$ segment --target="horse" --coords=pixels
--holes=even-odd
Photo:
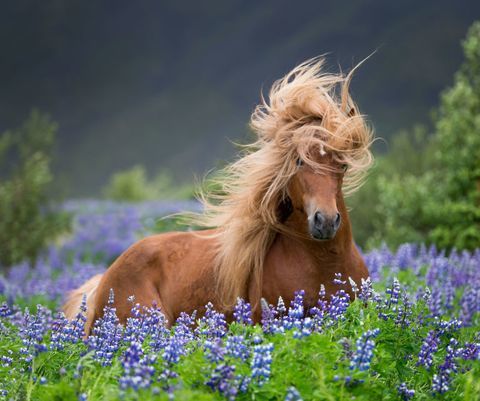
[[[199,198],[203,204],[203,212],[186,216],[189,222],[200,228],[195,231],[162,233],[141,239],[119,256],[103,275],[96,275],[70,294],[63,308],[68,319],[74,319],[85,293],[87,301],[86,335],[90,333],[94,322],[102,316],[112,289],[114,294],[114,306],[120,322],[125,323],[131,312],[131,295],[142,306],[151,307],[153,303],[159,307],[171,326],[182,312],[203,314],[207,303],[211,302],[231,320],[233,307],[239,297],[252,304],[253,321],[261,321],[261,300],[274,304],[280,298],[289,303],[297,290],[305,290],[305,308],[315,305],[322,284],[328,297],[340,290],[333,281],[339,272],[344,279],[351,278],[342,287],[352,295],[352,280],[358,285],[368,277],[368,270],[354,242],[347,208],[344,198],[360,186],[373,159],[370,149],[373,136],[372,130],[350,95],[349,87],[355,67],[348,74],[324,72],[324,58],[314,58],[300,64],[272,85],[267,101],[262,93],[260,103],[252,113],[250,124],[256,140],[244,146],[240,157],[221,171],[216,180],[215,190],[201,192]]]

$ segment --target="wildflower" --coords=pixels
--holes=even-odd
[[[88,343],[89,349],[94,351],[94,359],[102,364],[102,366],[107,366],[111,365],[115,353],[120,346],[120,342],[122,338],[123,328],[119,323],[118,317],[116,315],[116,309],[110,306],[113,302],[113,291],[110,291],[109,305],[104,306],[104,313],[103,317],[97,320],[93,328],[92,333],[88,338]]]
[[[235,366],[233,365],[220,364],[215,369],[208,381],[205,384],[210,387],[213,391],[217,391],[228,400],[235,400],[239,392],[244,392],[248,386],[248,381],[247,381],[239,375],[235,375]]]
[[[234,310],[233,314],[235,319],[238,323],[249,325],[253,324],[251,308],[251,305],[240,298],[238,298]]]
[[[415,394],[415,390],[411,389],[408,389],[408,388],[405,382],[402,382],[397,388],[398,393],[401,398],[403,401],[407,401],[411,399]]]
[[[371,299],[373,298],[373,286],[370,276],[366,279],[362,278],[361,281],[360,291],[358,296],[360,300],[361,300],[365,303],[366,303]]]
[[[236,336],[229,336],[226,341],[225,348],[227,354],[234,358],[241,359],[244,363],[248,360],[250,356],[250,350],[246,343],[244,335],[238,335]]]
[[[351,371],[356,369],[362,371],[368,370],[373,356],[373,350],[375,346],[374,338],[377,337],[380,331],[379,329],[372,329],[374,330],[369,330],[362,334],[362,335],[356,342],[356,349],[353,355],[350,366]]]
[[[438,374],[434,374],[432,382],[432,392],[442,394],[449,390],[450,386],[451,377],[452,373],[457,373],[458,367],[454,359],[459,356],[459,352],[458,347],[458,341],[451,337],[448,347],[447,345],[447,351],[444,362],[439,366]]]
[[[292,386],[288,388],[287,393],[285,397],[284,401],[303,401],[299,392],[294,386]]]
[[[227,326],[224,314],[214,311],[213,304],[209,302],[205,307],[206,311],[203,317],[200,319],[198,328],[197,329],[198,334],[207,336],[208,337],[222,337],[226,334]]]
[[[285,314],[287,310],[284,302],[283,298],[280,296],[278,300],[276,309],[279,315],[281,316]]]
[[[223,361],[226,350],[223,346],[223,342],[220,338],[210,339],[205,340],[203,346],[205,350],[205,356],[210,362],[215,363]]]
[[[330,303],[328,304],[327,309],[328,316],[333,320],[331,321],[337,321],[343,319],[345,313],[347,309],[350,304],[350,297],[343,289],[336,292],[337,293],[331,297]]]
[[[144,355],[140,342],[133,341],[124,353],[122,360],[122,365],[124,372],[123,376],[120,377],[119,384],[121,389],[133,388],[135,390],[142,388],[147,388],[151,385],[153,376],[155,371],[153,365],[156,359],[154,355],[148,356]]]
[[[424,365],[427,369],[432,366],[433,362],[433,355],[438,349],[438,347],[440,342],[437,331],[431,330],[427,335],[421,347],[418,357],[417,366]]]
[[[252,373],[252,378],[256,379],[259,385],[264,384],[270,377],[271,372],[272,354],[274,348],[272,342],[267,344],[257,345],[253,347],[253,355],[251,363]]]
[[[346,281],[344,280],[342,280],[342,274],[340,273],[335,273],[335,278],[333,279],[333,283],[338,285],[342,285],[346,284]]]

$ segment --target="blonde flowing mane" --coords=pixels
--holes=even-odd
[[[354,68],[348,75],[325,73],[323,69],[324,59],[315,58],[299,65],[272,86],[267,101],[262,96],[262,102],[252,113],[250,126],[259,138],[253,143],[246,146],[242,157],[222,170],[215,186],[220,190],[201,193],[200,197],[204,205],[204,212],[194,218],[194,223],[202,227],[216,227],[215,235],[218,246],[215,268],[219,298],[225,308],[230,308],[236,301],[237,297],[246,297],[248,285],[252,283],[256,291],[260,291],[263,265],[267,253],[278,230],[279,223],[278,208],[281,201],[285,198],[287,186],[291,177],[296,173],[296,162],[299,157],[314,169],[324,170],[326,166],[316,163],[315,152],[330,152],[341,164],[348,164],[349,168],[344,179],[344,192],[349,195],[361,185],[363,176],[372,162],[372,156],[369,149],[372,141],[372,133],[350,96],[349,86]]]

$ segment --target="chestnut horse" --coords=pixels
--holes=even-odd
[[[131,295],[143,306],[159,305],[171,324],[183,312],[203,311],[206,304],[211,302],[231,318],[231,312],[238,296],[248,300],[253,306],[255,322],[261,319],[260,298],[275,304],[280,296],[288,303],[296,290],[304,289],[306,306],[314,306],[322,283],[328,295],[335,293],[340,287],[332,283],[336,272],[358,283],[368,276],[368,271],[354,243],[344,195],[358,188],[365,172],[373,160],[370,151],[372,133],[349,95],[349,85],[354,69],[347,75],[323,73],[323,60],[318,58],[304,62],[274,84],[266,102],[265,98],[252,114],[251,127],[258,137],[255,142],[245,147],[244,155],[223,170],[218,180],[221,190],[215,193],[203,194],[204,212],[189,219],[206,230],[188,232],[171,232],[148,237],[134,244],[119,257],[103,275],[96,276],[71,293],[64,307],[67,317],[72,319],[78,310],[83,294],[87,294],[87,316],[86,333],[90,332],[93,322],[102,315],[108,301],[110,289],[114,290],[116,312],[122,323],[130,316],[131,304],[127,299]],[[344,290],[352,290],[346,284]]]

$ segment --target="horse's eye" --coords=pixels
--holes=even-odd
[[[345,173],[348,169],[348,164],[342,164],[341,167],[342,171]]]
[[[303,166],[304,162],[301,158],[298,158],[296,162],[296,164],[298,167]]]

